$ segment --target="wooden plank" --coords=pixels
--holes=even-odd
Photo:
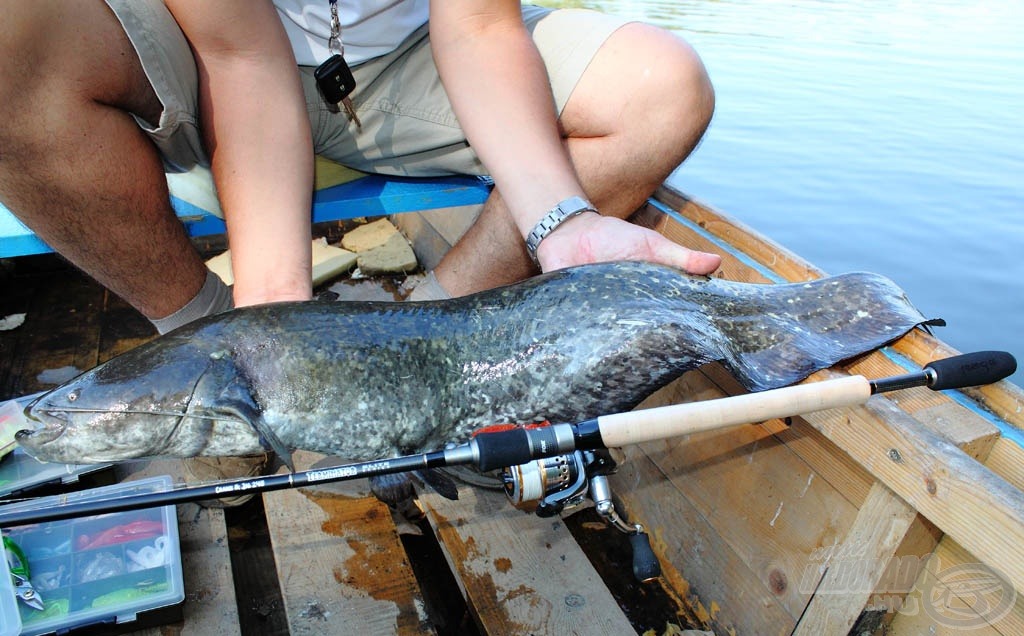
[[[238,609],[233,579],[224,510],[204,508],[194,503],[177,505],[177,513],[184,580],[185,598],[182,622],[170,627],[184,634],[227,636],[240,633]],[[173,475],[177,484],[182,481],[181,461],[168,459],[121,463],[115,467],[118,482],[127,482],[163,475]],[[149,636],[166,633],[166,626],[138,632]]]
[[[1024,589],[1024,559],[1020,559],[1019,546],[1024,544],[1024,493],[900,410],[890,402],[875,396],[862,407],[830,410],[804,415],[808,422],[832,440],[896,493],[944,531],[954,537],[986,564],[1002,569],[1017,589]],[[820,371],[814,378],[824,379],[832,375]],[[987,523],[979,524],[978,519],[985,519]]]
[[[562,521],[556,517],[545,519],[514,509],[502,493],[473,488],[460,488],[460,501],[449,501],[431,492],[422,492],[420,499],[481,631],[488,634],[618,634],[636,633]]]
[[[1024,489],[1024,449],[1014,441],[1001,438],[996,443],[985,461],[986,465],[996,473],[1018,488]]]
[[[922,571],[904,605],[897,612],[888,632],[895,635],[929,634],[946,635],[962,634],[968,631],[972,634],[998,634],[1013,636],[1024,633],[1024,599],[1007,583],[999,579],[994,571],[980,563],[949,536],[938,545]]]
[[[888,569],[882,565],[890,563],[916,516],[916,511],[894,495],[886,487],[875,483],[857,517],[842,543],[823,552],[818,564],[824,571],[824,575],[794,633],[800,636],[815,636],[819,634],[843,634],[848,633]],[[910,580],[916,580],[916,569],[911,573]]]
[[[977,597],[951,588],[940,581],[934,572],[956,567],[965,567],[977,563],[977,559],[950,537],[944,537],[935,550],[936,563],[942,565],[929,572],[923,572],[915,585],[915,595],[906,611],[899,612],[892,624],[893,634],[933,633],[942,634],[963,633],[963,628],[939,623],[942,614],[920,612],[921,603],[929,601],[928,592],[937,585],[946,591],[936,594],[940,598],[946,595],[957,598],[960,622],[967,622],[971,615],[967,609],[985,603],[979,607],[985,615],[1000,604],[995,593],[1001,591],[994,585],[986,596]],[[1024,486],[1024,450],[1015,442],[1001,437],[994,445],[985,462],[988,467],[1017,488]],[[988,626],[975,628],[982,633],[999,633],[1008,635],[1024,633],[1024,598],[1019,595],[1008,615],[991,621],[977,614],[977,624]]]
[[[238,610],[228,549],[227,529],[223,509],[203,508],[195,504],[183,504],[178,506],[179,533],[185,589],[182,634],[211,635],[231,635],[240,633]],[[162,635],[166,630],[157,630]]]
[[[760,427],[773,434],[805,462],[814,469],[816,476],[830,484],[858,509],[862,505],[875,481],[874,477],[826,437],[800,417],[794,417],[785,422],[776,419],[760,423]],[[734,395],[745,391],[741,386],[720,364],[702,366],[702,372],[728,395]]]
[[[99,332],[98,355],[97,363],[102,363],[115,356],[148,342],[157,336],[156,328],[139,312],[113,293],[108,291],[104,294],[101,324]]]
[[[763,427],[774,432],[815,469],[824,471],[825,479],[843,488],[848,498],[861,508],[865,501],[859,490],[868,488],[876,481],[865,469],[859,466],[844,452],[801,418],[792,418],[792,425],[788,427],[778,421],[767,423]],[[865,544],[860,550],[874,549],[881,551],[874,558],[884,564],[888,558],[899,555],[901,564],[910,567],[921,562],[920,557],[934,549],[935,539],[921,524],[913,524],[916,514],[901,501],[891,495],[887,512],[902,511],[910,517],[899,525],[905,534],[914,525],[916,531],[904,541],[904,535],[889,537],[885,545]],[[848,627],[857,619],[868,598],[900,599],[907,589],[897,590],[888,589],[883,581],[882,589],[874,591],[870,581],[859,581],[859,594],[834,596],[825,604],[820,600],[809,608],[811,633],[826,620],[821,614],[837,613],[833,620],[839,620]],[[718,497],[712,507],[721,519],[711,521],[723,537],[731,537],[750,519],[758,519],[757,502],[741,508],[741,502],[729,502],[727,497]],[[717,482],[730,484],[729,492],[747,492],[753,502],[768,501],[763,492],[783,494],[794,489],[795,483],[784,488],[785,479],[767,475],[763,481],[779,487],[758,490],[743,485],[749,481],[741,477],[721,475]],[[659,403],[679,402],[685,399],[711,399],[717,396],[707,389],[697,389],[692,379],[683,387],[672,385],[655,396]],[[751,534],[737,549],[750,563],[752,556],[781,548],[770,543],[770,538]],[[882,527],[882,520],[871,515],[883,514],[869,508],[866,520],[863,508],[851,533],[841,545],[845,546],[851,541],[863,542],[865,537],[858,535],[857,526],[876,529]],[[702,373],[725,384],[732,393],[740,391],[738,384],[717,365],[709,365],[702,369]],[[800,552],[788,534],[785,548],[790,549],[790,571],[797,570],[801,563]],[[686,464],[682,454],[674,453],[673,461],[656,460],[666,474],[672,475],[672,465]],[[700,472],[708,470],[699,466],[688,476],[680,490],[692,490],[691,484],[700,481]],[[725,458],[740,440],[723,441],[719,455]],[[766,453],[762,454],[759,449],[756,463],[765,464],[771,461]],[[813,562],[814,552],[804,552],[804,566]],[[913,580],[916,570],[899,574]],[[814,527],[830,526],[828,522],[809,523]],[[786,469],[794,473],[800,471],[789,462]],[[822,473],[811,472],[807,479],[820,478]],[[835,586],[842,581],[832,580],[824,585]],[[968,434],[964,445],[970,448],[971,440]],[[761,448],[770,447],[770,443],[760,441]],[[842,523],[832,523],[833,527],[846,528]],[[640,408],[657,405],[652,400]],[[796,506],[806,506],[808,502],[798,501]],[[880,575],[885,568],[871,570]],[[700,461],[698,456],[691,454],[691,460]],[[930,410],[946,408],[940,404]],[[950,403],[959,412],[964,409]],[[799,514],[806,515],[808,511],[800,509]],[[798,606],[790,601],[790,609]],[[693,435],[688,444],[695,444]],[[806,590],[808,585],[802,581],[802,587]]]
[[[789,634],[795,625],[795,619],[780,600],[791,583],[787,577],[769,574],[770,587],[764,584],[763,568],[768,564],[748,562],[723,539],[716,528],[696,509],[679,489],[677,481],[669,480],[640,446],[622,448],[624,460],[619,469],[609,480],[614,492],[623,504],[623,510],[631,522],[643,524],[650,534],[652,545],[662,565],[664,582],[702,623],[703,627],[722,634]]]
[[[36,279],[37,288],[28,308],[25,322],[19,329],[19,342],[14,352],[17,368],[12,368],[11,383],[19,396],[55,387],[61,378],[66,380],[96,365],[98,357],[99,324],[104,290],[95,283],[77,271],[68,268],[57,270]],[[47,373],[59,372],[48,378]]]
[[[774,435],[791,433],[793,428],[776,421],[731,432],[721,431],[623,450],[628,460],[612,481],[618,495],[637,516],[636,520],[654,531],[657,545],[668,546],[663,561],[672,563],[665,578],[680,598],[717,630],[763,633],[788,633],[807,604],[810,591],[802,580],[820,546],[838,543],[855,515],[850,501],[811,468],[784,449]],[[711,378],[726,373],[716,365],[707,365],[662,388],[636,408],[720,398],[725,393]],[[849,458],[805,423],[803,434],[794,434],[799,441],[812,432],[832,448],[821,453],[826,466],[830,456]],[[787,494],[793,498],[786,507]]]
[[[813,553],[821,546],[839,542],[857,514],[854,506],[777,438],[760,426],[742,426],[734,428],[642,444],[644,452],[657,468],[716,530],[718,534],[750,568],[766,588],[772,589],[777,599],[794,619],[802,614],[813,590],[799,584]],[[706,390],[700,392],[702,399],[725,396],[719,389],[713,396]],[[693,383],[698,380],[691,374],[682,381]],[[674,501],[664,500],[662,506],[674,505]]]
[[[303,489],[269,492],[263,495],[268,526],[271,534],[275,563],[291,634],[433,634],[434,630],[425,612],[422,596],[387,506],[372,497],[352,497],[325,489]],[[295,455],[297,467],[309,465],[308,452]]]

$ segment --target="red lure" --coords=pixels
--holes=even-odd
[[[112,527],[93,536],[85,535],[79,536],[76,542],[78,551],[101,547],[130,541],[155,537],[165,534],[163,522],[150,520],[140,520]]]

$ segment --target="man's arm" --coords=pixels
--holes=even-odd
[[[192,46],[198,67],[201,126],[228,229],[235,280],[234,297],[237,306],[280,300],[303,300],[311,298],[309,213],[312,193],[313,149],[305,102],[293,53],[273,5],[268,0],[166,0],[168,6]]]
[[[490,172],[522,237],[526,236],[540,218],[559,202],[571,196],[585,196],[558,127],[552,94],[542,59],[522,21],[520,3],[507,0],[439,0],[431,3],[431,40],[436,63],[455,113],[473,147]],[[685,250],[656,233],[611,217],[584,214],[568,220],[539,245],[538,257],[544,270],[604,260],[631,259],[659,261],[696,273],[710,273],[720,263],[718,256]]]
[[[504,0],[439,0],[431,3],[431,42],[439,72],[456,114],[472,145],[494,178],[521,234],[525,236],[540,217],[560,201],[571,196],[584,196],[562,141],[555,117],[554,102],[541,57],[522,21],[520,3]]]

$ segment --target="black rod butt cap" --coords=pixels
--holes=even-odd
[[[1013,374],[1017,368],[1016,360],[1010,353],[1003,351],[979,351],[934,361],[926,365],[924,369],[930,369],[936,373],[935,381],[928,387],[934,390],[942,390],[984,385],[997,382]]]

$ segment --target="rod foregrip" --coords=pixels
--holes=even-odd
[[[529,439],[527,431],[522,428],[515,428],[509,430],[478,435],[473,440],[479,454],[478,467],[481,471],[486,471],[528,463],[532,458]]]
[[[667,406],[602,416],[597,419],[601,437],[606,447],[618,447],[731,426],[787,417],[820,410],[854,405],[864,403],[871,395],[870,382],[858,375],[725,398]]]
[[[575,447],[572,426],[566,423],[532,428],[520,427],[498,432],[489,432],[476,435],[471,442],[475,447],[478,459],[476,463],[481,471],[491,470],[524,464],[536,459],[573,451]]]
[[[1017,365],[1015,358],[1010,353],[1003,351],[979,351],[934,361],[923,368],[933,370],[935,377],[928,387],[934,390],[942,390],[984,385],[999,381],[1011,375],[1016,371]]]

